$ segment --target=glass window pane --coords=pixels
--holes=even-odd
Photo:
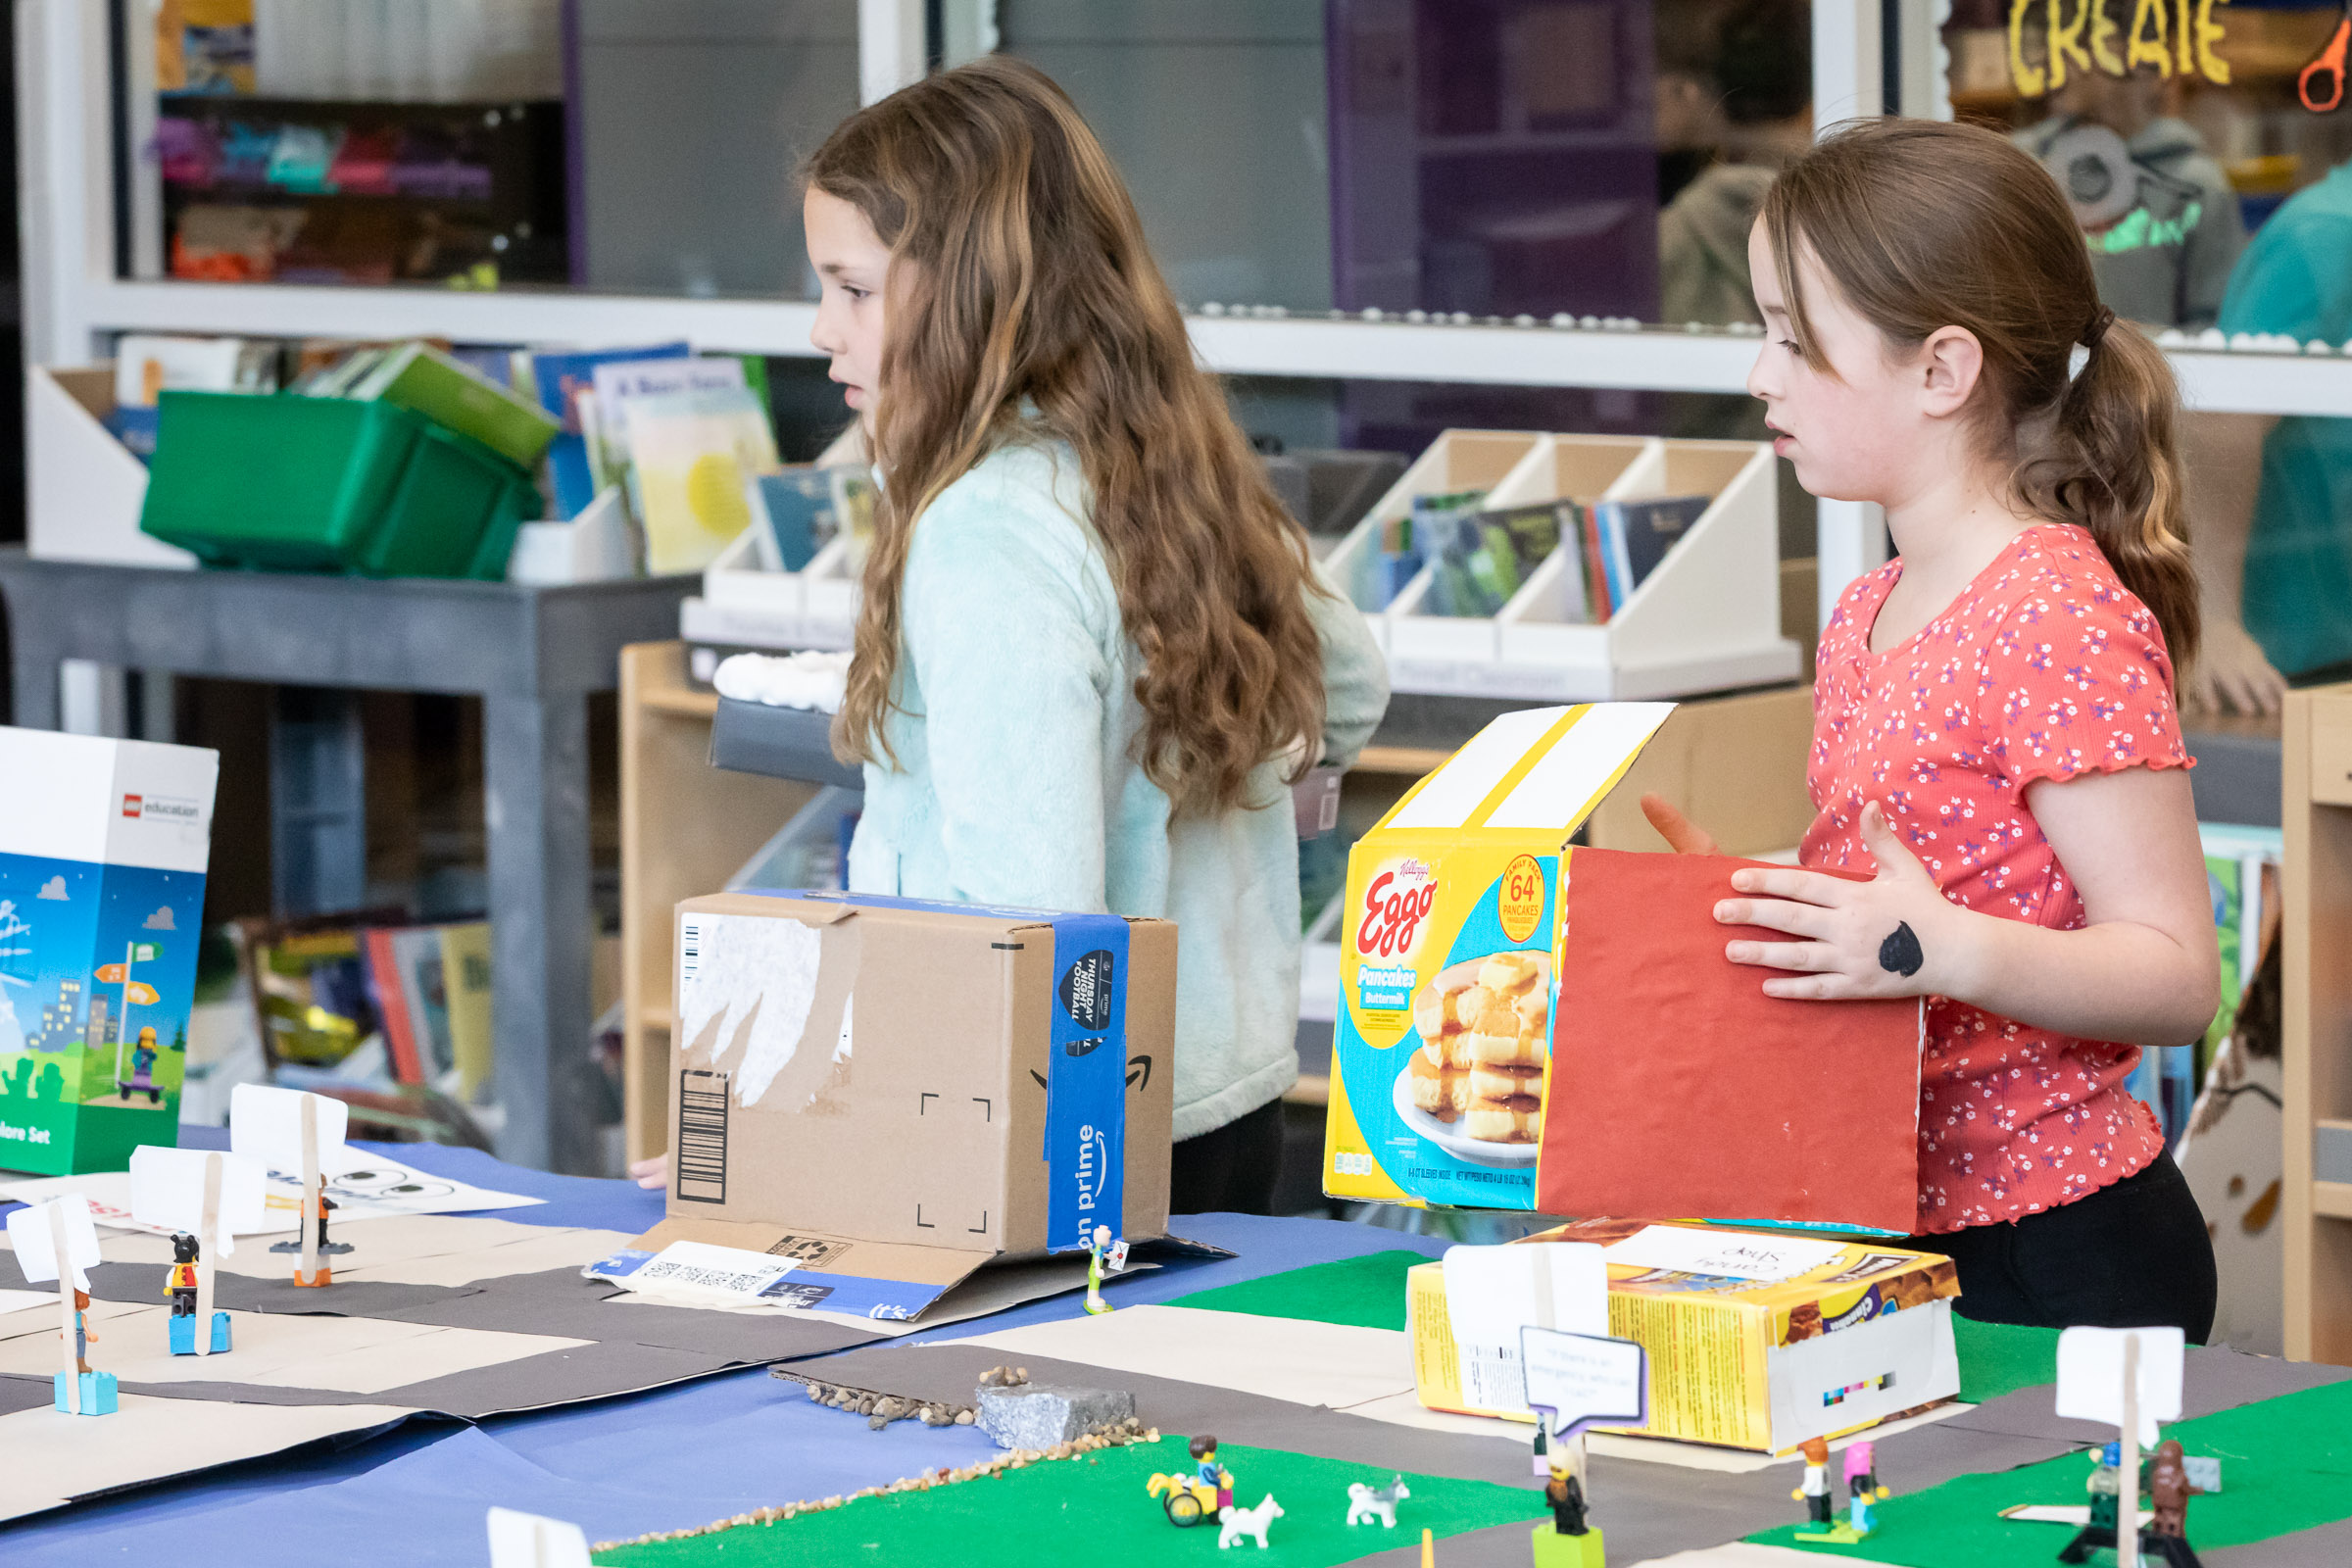
[[[124,268],[133,275],[216,280],[353,283],[565,284],[642,293],[806,297],[809,289],[791,176],[795,162],[858,104],[857,0],[170,0],[156,13],[153,38],[124,39],[126,117],[138,148]]]
[[[1950,58],[1949,90],[1955,113],[2009,130],[2051,169],[2081,220],[2105,302],[2120,314],[2161,329],[2283,330],[2231,325],[2228,298],[2245,247],[2290,195],[2318,183],[2352,157],[2352,117],[2308,108],[2298,82],[2307,64],[2321,58],[2346,19],[2337,4],[2257,7],[2192,0],[2170,6],[2119,0],[1955,0],[1944,37]],[[2323,73],[2312,84],[2324,104],[2330,78]]]

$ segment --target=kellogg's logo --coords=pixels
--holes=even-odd
[[[1382,865],[1365,889],[1359,924],[1355,934],[1355,950],[1360,958],[1409,958],[1417,952],[1436,894],[1434,869],[1420,858],[1407,858]]]

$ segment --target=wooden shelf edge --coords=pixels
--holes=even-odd
[[[671,689],[641,692],[638,699],[639,706],[645,709],[674,715],[709,720],[714,717],[718,700],[715,695],[690,690]]]
[[[2312,1182],[2312,1207],[2315,1215],[2340,1219],[2352,1219],[2352,1183],[2322,1181]]]
[[[1349,771],[1374,774],[1419,777],[1433,771],[1454,754],[1448,750],[1386,746],[1368,746],[1362,750]]]

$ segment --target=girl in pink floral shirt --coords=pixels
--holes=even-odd
[[[2210,1328],[2216,1284],[2209,1238],[2150,1111],[2121,1087],[2144,1047],[2182,1047],[2200,1036],[2217,1007],[2218,956],[2175,699],[2177,663],[2192,657],[2198,624],[2173,437],[2175,384],[2159,351],[2101,305],[2067,203],[2041,167],[1997,135],[1957,124],[1886,119],[1837,131],[1778,176],[1750,239],[1751,274],[1769,337],[1749,380],[1801,482],[1816,495],[1881,503],[1899,558],[1848,587],[1820,639],[1810,784],[1818,815],[1801,848],[1801,865],[1874,873],[1857,882],[1803,869],[1738,871],[1717,917],[1787,933],[1788,941],[1728,943],[1730,959],[1774,970],[1763,990],[1792,998],[1926,997],[1917,1241],[1956,1259],[1965,1314],[1995,1322]],[[1703,836],[1653,797],[1651,816],[1679,849],[1705,848]]]

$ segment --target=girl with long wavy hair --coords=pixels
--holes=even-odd
[[[866,799],[848,865],[853,891],[1174,919],[1178,932],[1173,1209],[1265,1211],[1281,1149],[1280,1096],[1293,1083],[1300,917],[1291,783],[1319,761],[1349,762],[1386,710],[1386,670],[1356,610],[1319,581],[1303,533],[1279,506],[1216,381],[1196,366],[1185,325],[1118,173],[1067,97],[1034,67],[998,56],[927,78],[851,116],[814,154],[805,172],[808,252],[823,288],[812,337],[861,418],[883,487],[836,749],[865,765]]]
[[[1777,971],[1761,988],[1791,999],[1925,996],[1916,1243],[1956,1260],[1965,1315],[2050,1327],[2178,1325],[2201,1343],[2216,1309],[2216,1270],[2208,1234],[2152,1111],[2123,1088],[2144,1047],[2185,1047],[2203,1034],[2217,1007],[2217,945],[2176,699],[2176,669],[2195,657],[2198,599],[2187,548],[2171,369],[2155,345],[2102,303],[2064,195],[2034,160],[1990,131],[1952,123],[1885,119],[1840,127],[1781,172],[1750,237],[1751,277],[1769,335],[1748,380],[1800,482],[1817,495],[1881,503],[1899,558],[1847,588],[1820,639],[1810,787],[1818,812],[1795,868],[1739,870],[1716,917],[1783,932],[1787,940],[1729,942],[1728,958]],[[1652,797],[1650,816],[1676,848],[1705,849],[1705,837]],[[1872,871],[1869,882],[1824,876],[1811,867]]]

